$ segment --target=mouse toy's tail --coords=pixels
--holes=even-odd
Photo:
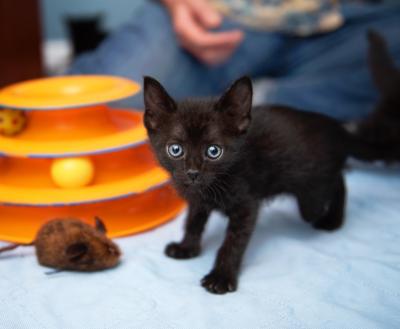
[[[2,253],[8,251],[13,250],[21,246],[32,246],[34,245],[33,241],[32,243],[18,243],[12,244],[2,247],[0,247],[0,253]]]
[[[371,74],[374,82],[380,94],[380,98],[373,112],[366,118],[359,122],[349,124],[345,125],[346,130],[350,133],[350,154],[355,157],[362,160],[371,160],[400,161],[400,70],[396,67],[395,63],[389,53],[388,48],[384,39],[381,35],[374,31],[368,31],[368,37],[369,45],[368,58]]]

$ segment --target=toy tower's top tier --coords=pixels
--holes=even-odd
[[[140,91],[140,86],[134,82],[130,80],[118,77],[95,75],[83,75],[79,76],[68,76],[45,78],[17,83],[4,88],[0,92],[0,106],[24,110],[50,110],[74,108],[101,104],[126,98],[135,94]]]
[[[118,77],[102,76],[67,76],[42,79],[15,84],[0,90],[0,109],[21,109],[26,111],[28,125],[21,133],[15,136],[0,136],[0,154],[17,157],[37,157],[51,158],[71,156],[77,156],[115,151],[143,143],[146,139],[146,132],[142,124],[142,113],[132,112],[115,109],[110,110],[106,103],[126,98],[139,92],[140,86],[132,81]]]

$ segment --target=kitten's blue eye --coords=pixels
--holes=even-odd
[[[217,145],[212,145],[208,147],[206,153],[207,157],[213,160],[215,160],[219,158],[222,154],[222,152],[223,152],[221,147]]]
[[[167,151],[170,156],[174,158],[178,158],[182,156],[184,152],[183,151],[183,147],[181,145],[177,144],[172,144],[167,147]]]

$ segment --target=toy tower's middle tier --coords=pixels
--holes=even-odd
[[[144,143],[147,138],[145,129],[142,123],[142,113],[116,109],[112,109],[105,105],[94,106],[71,109],[43,110],[26,111],[27,127],[17,135],[8,137],[0,135],[0,153],[9,156],[37,158],[49,158],[79,156],[110,152]]]
[[[157,165],[146,139],[146,133],[142,123],[142,114],[121,110],[110,110],[105,105],[71,110],[39,111],[28,112],[28,125],[22,133],[14,137],[0,137],[0,154],[6,155],[0,158],[0,203],[7,204],[40,206],[45,205],[70,205],[103,201],[145,192],[167,183],[170,179],[166,172]],[[72,157],[89,161],[94,174],[90,184],[73,188],[62,188],[54,178],[54,166],[58,160]],[[63,168],[56,173],[63,179]]]

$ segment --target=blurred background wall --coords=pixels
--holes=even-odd
[[[62,74],[68,66],[74,55],[78,55],[84,52],[95,48],[108,33],[110,33],[132,17],[134,11],[139,7],[141,3],[148,0],[41,0],[41,6],[42,30],[43,42],[42,46],[43,60],[43,65],[45,74],[50,75]]]
[[[36,77],[42,75],[43,70],[41,48],[42,41],[40,25],[41,25],[38,0],[0,0],[0,87],[15,82]]]
[[[96,48],[106,36],[125,22],[131,19],[134,12],[145,0],[0,0],[0,87],[16,82],[48,75],[63,74],[74,56]]]

